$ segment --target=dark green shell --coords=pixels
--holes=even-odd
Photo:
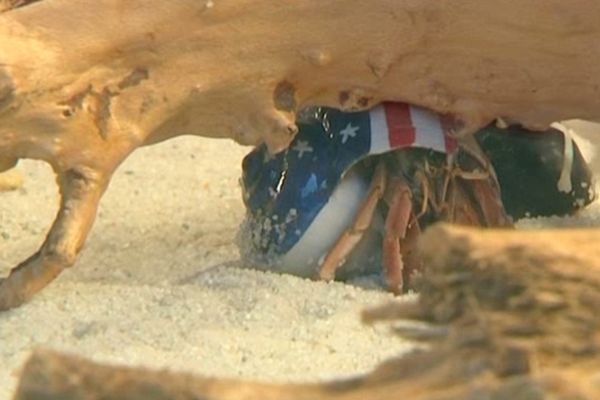
[[[573,161],[571,171],[572,190],[566,193],[559,190],[558,183],[563,167],[565,135],[554,128],[542,133],[531,132],[519,126],[514,126],[504,130],[491,125],[476,134],[477,139],[494,166],[501,189],[503,202],[506,210],[514,218],[560,215],[568,215],[590,203],[595,197],[592,173],[575,142],[573,144]]]

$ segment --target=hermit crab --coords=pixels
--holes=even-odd
[[[567,137],[560,131],[532,134],[519,127],[504,129],[489,126],[477,135],[457,140],[452,137],[452,123],[445,117],[421,108],[401,103],[386,103],[368,111],[347,113],[327,108],[313,108],[301,113],[298,136],[287,151],[273,156],[263,146],[253,150],[243,161],[242,188],[248,213],[239,239],[243,256],[266,268],[300,276],[328,280],[370,270],[382,270],[386,285],[393,293],[400,293],[409,287],[411,277],[423,267],[416,251],[416,241],[422,229],[438,221],[485,227],[511,227],[514,221],[504,204],[510,204],[515,216],[542,215],[552,209],[558,214],[570,212],[590,202],[593,197],[591,175],[576,146],[570,146],[576,182],[569,193],[562,193],[551,182],[564,174],[557,162],[538,165],[523,176],[510,168],[536,159],[536,146],[544,146],[544,158],[557,161],[556,146],[564,157]],[[544,196],[552,205],[544,209],[544,201],[530,201],[520,193],[502,193],[502,182],[515,189],[514,179],[519,179],[539,196]],[[503,176],[498,176],[490,159],[500,160]],[[519,137],[517,146],[512,145],[512,136]]]
[[[500,199],[499,188],[490,164],[486,164],[460,146],[454,155],[449,155],[429,149],[417,148],[400,149],[361,163],[358,167],[373,171],[370,187],[353,222],[340,236],[320,264],[318,276],[329,281],[334,278],[336,269],[342,265],[373,220],[375,213],[381,213],[385,218],[382,235],[382,261],[386,283],[391,291],[399,293],[410,276],[421,269],[421,261],[415,252],[417,239],[422,229],[437,221],[449,221],[457,224],[489,227],[512,226],[512,220],[506,213]]]

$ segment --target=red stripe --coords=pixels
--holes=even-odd
[[[453,137],[453,128],[455,124],[455,119],[451,115],[445,114],[439,116],[440,121],[442,129],[444,134],[445,147],[447,153],[451,153],[455,152],[458,147],[458,143],[455,137]]]
[[[389,140],[391,148],[396,148],[409,147],[414,144],[416,137],[415,129],[412,123],[410,112],[410,106],[405,103],[383,103],[388,129]]]

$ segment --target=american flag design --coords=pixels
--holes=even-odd
[[[307,109],[298,119],[299,132],[287,150],[275,155],[270,155],[264,145],[257,147],[243,159],[242,189],[247,210],[246,229],[250,234],[251,246],[256,253],[265,256],[264,260],[284,255],[294,248],[330,200],[340,181],[353,165],[367,157],[403,148],[420,147],[446,153],[453,152],[457,146],[456,142],[449,134],[449,122],[447,118],[422,108],[402,103],[385,103],[368,111],[349,113],[322,107]]]
[[[447,153],[453,152],[457,145],[456,141],[450,134],[452,123],[452,118],[437,114],[429,110],[404,103],[385,103],[369,111],[368,110],[371,139],[369,154],[380,154],[395,149],[411,147],[421,147]]]

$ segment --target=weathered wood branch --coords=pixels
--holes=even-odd
[[[184,374],[103,366],[78,358],[47,351],[37,351],[29,360],[23,373],[23,377],[14,400],[27,399],[66,399],[75,400],[89,398],[141,400],[228,399],[262,399],[266,400],[287,399],[286,390],[274,385],[249,383],[196,377]],[[308,390],[313,393],[315,388],[307,386],[297,386],[303,390]]]
[[[0,12],[3,12],[18,8],[42,0],[0,0]]]
[[[422,240],[428,267],[421,280],[421,297],[417,304],[394,304],[366,313],[365,320],[412,318],[422,323],[417,326],[397,325],[397,332],[430,342],[431,348],[386,363],[367,376],[355,380],[319,385],[271,385],[192,377],[183,375],[101,366],[78,359],[45,352],[36,353],[25,367],[15,400],[45,399],[122,398],[241,400],[259,399],[366,400],[393,399],[435,400],[494,399],[600,399],[600,318],[597,311],[600,306],[600,232],[592,230],[523,232],[515,231],[485,231],[444,226],[438,226],[427,232]]]
[[[3,14],[0,20],[0,62],[4,112],[0,118],[0,154],[40,157],[56,163],[60,153],[79,152],[80,146],[68,146],[73,135],[80,144],[120,136],[135,137],[137,144],[183,134],[232,137],[249,144],[265,138],[276,148],[286,144],[296,107],[316,103],[346,108],[371,106],[382,100],[401,100],[455,115],[472,124],[482,123],[499,116],[537,127],[566,118],[599,119],[600,55],[600,4],[593,0],[478,1],[394,0],[357,1],[314,0],[295,2],[245,0],[183,1],[135,0],[124,2],[112,0],[48,0]],[[48,145],[36,152],[25,150],[32,136]]]

